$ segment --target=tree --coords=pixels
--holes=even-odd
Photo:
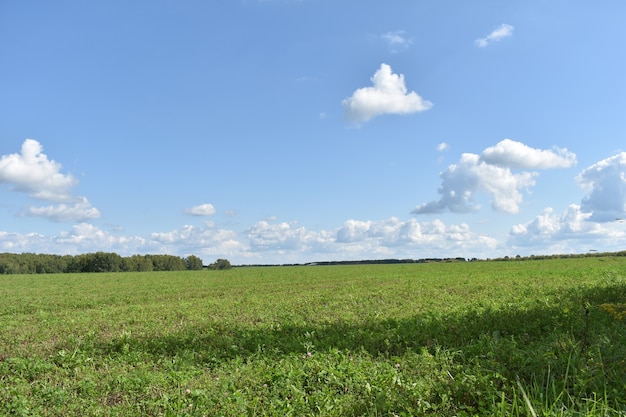
[[[226,270],[231,268],[231,266],[230,262],[226,259],[219,258],[215,263],[210,264],[208,268],[212,270]]]
[[[184,260],[179,257],[171,255],[149,255],[149,257],[152,261],[154,271],[174,271],[185,270],[186,266]]]
[[[86,261],[81,272],[119,272],[123,262],[122,257],[116,253],[96,252],[96,253],[85,254]]]
[[[194,255],[191,255],[184,259],[187,270],[202,270],[203,268],[203,264],[202,260],[198,257]]]
[[[138,272],[153,271],[153,264],[151,258],[147,256],[138,255],[134,255],[130,257],[124,258],[124,270],[131,272]]]

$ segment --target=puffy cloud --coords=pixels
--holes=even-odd
[[[432,222],[419,222],[413,218],[405,221],[393,217],[388,219],[379,221],[369,221],[349,220],[336,232],[336,250],[345,253],[359,253],[362,260],[368,258],[368,254],[374,254],[401,257],[415,257],[418,252],[420,257],[440,257],[442,253],[451,254],[448,256],[458,256],[453,254],[464,254],[470,251],[473,245],[478,245],[482,250],[493,249],[497,246],[496,240],[491,238],[473,233],[467,224],[453,225],[448,226],[438,219]]]
[[[405,36],[405,31],[401,30],[396,31],[388,32],[380,36],[382,39],[387,42],[389,50],[393,53],[396,53],[400,51],[408,48],[412,45],[413,41],[409,38]]]
[[[475,44],[479,47],[487,47],[490,43],[494,42],[499,41],[504,38],[512,36],[514,29],[512,25],[507,24],[503,24],[494,29],[488,36],[475,40]]]
[[[143,252],[146,246],[146,239],[136,236],[128,236],[120,235],[103,230],[96,226],[88,223],[80,223],[75,225],[68,231],[63,231],[56,235],[47,236],[38,234],[35,238],[29,235],[21,235],[21,237],[26,243],[29,252],[66,254],[76,254],[100,251],[115,252],[125,256]],[[17,252],[17,250],[12,250],[12,252]],[[0,245],[2,240],[0,237]]]
[[[531,168],[542,169],[569,166],[576,162],[575,155],[564,149],[556,148],[552,151],[535,149],[515,141],[506,139],[487,149],[480,155],[469,153],[462,154],[459,163],[450,165],[441,175],[442,183],[437,192],[442,195],[440,199],[419,205],[411,212],[415,214],[440,213],[447,209],[452,212],[461,213],[479,210],[480,206],[474,203],[476,192],[483,192],[492,197],[491,205],[493,210],[504,213],[519,213],[519,205],[523,199],[520,190],[534,186],[537,173],[525,171],[517,173],[512,172],[511,168]]]
[[[529,222],[513,226],[509,234],[508,244],[512,247],[531,248],[535,252],[540,251],[546,253],[580,253],[585,244],[589,248],[604,251],[613,251],[626,245],[626,224],[617,222],[611,224],[594,222],[591,213],[584,212],[579,205],[572,204],[561,214],[554,213],[553,208],[547,208],[534,219]]]
[[[582,171],[576,178],[579,185],[590,193],[581,201],[581,211],[591,213],[590,220],[602,222],[611,221],[626,215],[626,152],[622,152],[618,154],[598,162]]]
[[[203,204],[195,206],[185,210],[185,213],[195,216],[209,216],[214,215],[216,211],[213,205],[206,203],[208,204]]]
[[[473,203],[476,191],[483,191],[492,197],[491,207],[496,211],[506,213],[517,213],[522,200],[522,196],[519,190],[533,186],[536,173],[524,172],[517,174],[512,173],[510,169],[481,161],[479,155],[468,153],[464,153],[458,164],[450,165],[447,170],[441,173],[442,183],[438,191],[441,196],[440,200],[422,204],[413,210],[412,214],[441,213],[446,209],[456,213],[462,213],[479,210],[480,206]]]
[[[43,217],[55,222],[82,222],[87,220],[99,218],[101,214],[98,209],[94,208],[85,197],[79,197],[75,203],[71,204],[64,204],[52,205],[44,207],[29,207],[22,211],[21,215],[36,217]]]
[[[76,185],[77,181],[71,174],[61,174],[61,164],[49,159],[43,152],[43,147],[38,141],[31,139],[26,139],[22,145],[20,154],[13,154],[5,155],[0,158],[0,183],[9,184],[12,190],[23,192],[34,198],[52,201],[66,201],[73,200],[69,190]]]
[[[41,249],[49,247],[48,242],[49,239],[45,236],[37,233],[29,233],[25,234],[12,232],[0,231],[0,251],[5,252],[17,253],[24,252],[38,252],[42,253],[47,251]]]
[[[305,257],[310,258],[315,255],[315,260],[324,260],[324,256],[337,260],[364,259],[379,259],[385,257],[407,258],[424,257],[441,257],[441,253],[463,255],[477,252],[476,248],[486,251],[498,247],[495,239],[473,233],[466,224],[448,226],[439,220],[421,223],[414,219],[404,221],[393,217],[388,219],[376,221],[368,220],[348,220],[339,228],[335,230],[311,231],[301,226],[288,222],[273,223],[261,221],[248,231],[252,251],[263,251],[268,256],[279,255],[281,259],[296,261]]]
[[[447,143],[443,142],[439,144],[438,143],[437,148],[436,146],[437,151],[442,152],[447,151],[449,149],[449,145]]]
[[[33,139],[26,139],[22,145],[20,153],[4,155],[0,159],[0,184],[5,183],[9,185],[11,190],[26,193],[32,198],[60,203],[42,207],[29,206],[20,211],[20,216],[43,217],[55,222],[80,222],[101,217],[99,210],[91,205],[85,197],[71,195],[71,189],[79,183],[71,174],[61,174],[62,164],[48,158],[39,142]]]
[[[344,108],[346,118],[349,122],[357,124],[366,122],[377,116],[385,114],[408,114],[427,110],[432,107],[432,103],[423,99],[414,91],[408,93],[403,74],[394,74],[390,66],[383,63],[371,79],[373,86],[357,89],[351,97],[344,99],[342,103]]]
[[[168,232],[156,232],[151,234],[147,246],[160,253],[177,254],[191,254],[204,255],[231,256],[235,255],[245,257],[249,256],[246,246],[240,242],[239,236],[235,231],[217,228],[212,222],[207,222],[202,226],[184,225],[182,228]]]
[[[583,170],[576,178],[580,186],[589,192],[580,205],[572,204],[561,214],[554,213],[553,208],[547,208],[534,219],[526,223],[513,226],[509,234],[508,245],[531,249],[536,252],[540,250],[546,253],[566,253],[581,252],[581,247],[602,251],[614,251],[626,245],[626,223],[621,220],[626,213],[626,151],[600,161]]]
[[[305,228],[294,223],[281,222],[279,223],[271,223],[268,221],[264,220],[256,223],[248,230],[246,234],[252,248],[260,251],[271,250],[293,250],[302,251],[315,246],[319,247],[330,242],[329,233],[325,232],[315,232],[309,231]]]
[[[33,233],[25,234],[0,231],[0,250],[11,252],[35,252],[39,253],[76,254],[100,251],[108,251],[115,252],[123,256],[128,256],[139,253],[163,253],[180,256],[195,254],[199,256],[236,257],[238,261],[250,256],[247,247],[240,242],[239,236],[235,231],[219,229],[210,223],[200,226],[193,226],[187,225],[173,231],[152,233],[147,237],[135,236],[104,230],[95,225],[88,223],[80,223],[75,225],[69,230],[63,231],[56,235],[45,235]]]
[[[508,139],[505,139],[497,144],[484,150],[481,155],[481,160],[489,164],[502,166],[510,168],[527,169],[540,169],[561,168],[570,167],[576,164],[576,155],[565,148],[554,147],[553,150],[543,150],[530,147],[522,143]]]

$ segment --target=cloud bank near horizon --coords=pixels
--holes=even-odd
[[[513,251],[539,253],[571,253],[585,243],[601,251],[626,245],[626,222],[618,221],[626,216],[626,152],[621,152],[584,168],[575,178],[585,194],[578,204],[571,204],[561,215],[548,207],[530,221],[513,225],[504,241],[473,230],[467,223],[445,223],[441,220],[419,221],[415,218],[404,220],[394,217],[381,220],[349,219],[334,229],[312,230],[294,221],[260,220],[242,230],[217,226],[214,222],[206,221],[199,225],[185,225],[171,231],[155,231],[146,236],[126,235],[117,228],[105,229],[89,222],[100,217],[100,213],[90,205],[86,198],[73,196],[68,188],[64,188],[72,202],[23,209],[15,215],[41,217],[58,222],[76,222],[70,229],[53,234],[0,231],[0,251],[72,254],[99,251],[110,251],[125,255],[140,253],[165,253],[183,256],[194,254],[205,259],[227,257],[239,264],[266,263],[295,263],[328,260],[443,257],[476,257],[483,258],[511,255]],[[506,138],[478,154],[462,153],[459,163],[449,166],[442,174],[441,199],[418,207],[459,212],[478,209],[472,198],[477,191],[491,195],[493,209],[505,212],[519,211],[522,188],[534,186],[538,174],[529,170],[564,168],[576,165],[576,155],[565,148],[537,149]],[[49,160],[38,143],[28,142],[24,152],[0,157],[3,183],[15,187],[23,181],[35,192],[47,190],[45,181],[26,182],[26,178],[38,178],[32,173],[21,174],[15,167],[7,168],[7,160],[16,160],[24,166],[39,165],[42,171],[57,173],[67,182],[68,174],[62,174],[60,164]],[[212,216],[217,212],[213,204],[205,203],[183,210],[189,216]],[[25,193],[26,187],[22,186],[19,191]],[[438,151],[445,150],[441,143]]]

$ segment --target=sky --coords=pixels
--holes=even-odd
[[[0,252],[74,254],[102,251],[128,256],[135,254],[197,255],[207,264],[224,257],[234,264],[278,264],[369,259],[450,257],[481,258],[626,250],[626,2],[545,1],[353,0],[222,0],[53,1],[30,0],[0,2]]]

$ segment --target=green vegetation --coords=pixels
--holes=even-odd
[[[229,261],[225,259],[219,258],[216,262],[209,265],[207,269],[214,270],[226,270],[231,268],[231,265]]]
[[[0,277],[0,415],[181,416],[420,416],[617,416],[626,414],[626,324],[621,313],[626,299],[626,257],[599,257],[534,261],[425,263],[417,264],[235,268],[231,270],[37,275],[7,275]]]
[[[164,271],[198,270],[203,268],[202,260],[194,255],[184,258],[171,255],[135,255],[128,257],[122,257],[116,253],[102,252],[74,255],[68,255],[63,256],[59,255],[24,253],[20,254],[8,253],[0,253],[0,274],[41,274],[93,272],[131,272]]]

